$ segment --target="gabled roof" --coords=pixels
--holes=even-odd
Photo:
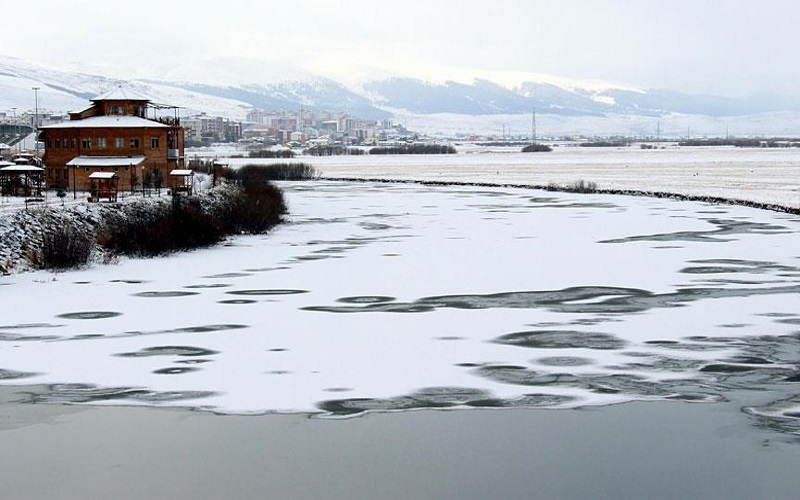
[[[145,156],[133,156],[129,157],[123,156],[77,156],[68,162],[66,166],[91,167],[116,167],[137,166],[145,161]]]
[[[171,128],[167,125],[160,122],[135,116],[123,115],[112,115],[110,116],[98,116],[86,118],[78,120],[70,120],[56,124],[39,127],[41,130],[54,129],[93,128]]]
[[[192,170],[186,169],[174,169],[172,170],[171,170],[169,175],[172,176],[184,177],[193,176],[194,172]]]
[[[17,165],[13,164],[9,166],[4,166],[0,168],[0,172],[27,172],[31,173],[44,172],[45,169],[31,165]]]
[[[112,172],[94,172],[89,175],[90,180],[91,179],[110,179],[116,177],[116,174]]]
[[[133,101],[150,101],[150,98],[129,89],[126,89],[120,86],[90,100],[93,102],[108,100]]]

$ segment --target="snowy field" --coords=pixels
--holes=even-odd
[[[517,148],[502,150],[459,145],[457,155],[417,155],[312,157],[298,156],[297,160],[315,165],[324,177],[335,178],[444,181],[545,186],[552,183],[563,186],[579,180],[596,182],[598,189],[656,191],[693,196],[708,196],[800,208],[800,148],[769,149],[765,148],[704,147],[645,150],[636,147],[610,148],[557,147],[550,153],[520,153]],[[231,159],[232,166],[250,163],[274,163],[275,160]],[[234,153],[220,150],[219,157]]]
[[[431,186],[408,184],[317,181],[285,184],[292,220],[267,236],[233,238],[228,245],[158,259],[134,260],[67,273],[27,273],[0,278],[0,382],[7,385],[30,385],[34,402],[188,406],[224,413],[296,412],[343,416],[374,410],[455,407],[570,407],[638,400],[721,401],[735,393],[770,394],[773,400],[749,406],[747,410],[793,431],[800,401],[790,392],[797,375],[800,275],[800,221],[797,216],[749,208],[638,197],[554,193],[527,189]],[[320,163],[326,175],[347,175],[363,169],[354,158]],[[507,182],[520,182],[531,165],[505,165]],[[455,175],[449,158],[435,159],[430,175]],[[462,175],[487,160],[478,154]],[[391,163],[374,168],[391,177]]]

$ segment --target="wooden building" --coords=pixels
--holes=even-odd
[[[119,190],[138,190],[145,183],[166,179],[172,170],[184,167],[184,132],[180,125],[176,107],[154,104],[149,98],[118,88],[91,100],[91,106],[83,111],[70,113],[70,120],[57,124],[41,127],[41,138],[45,146],[44,161],[48,186],[76,190],[87,191],[91,189],[90,175],[95,172],[112,172],[116,174]],[[161,116],[166,111],[173,111],[174,117]]]

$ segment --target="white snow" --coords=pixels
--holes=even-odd
[[[67,162],[66,166],[97,167],[121,167],[138,165],[144,162],[146,158],[145,156],[138,155],[136,156],[78,156]]]
[[[60,123],[39,127],[42,129],[52,129],[95,128],[100,127],[107,128],[128,128],[132,127],[139,128],[169,128],[169,126],[163,123],[134,116],[96,116],[78,120],[70,120]]]
[[[544,186],[551,184],[563,186],[580,180],[595,182],[599,189],[630,190],[725,198],[800,208],[800,148],[754,148],[708,147],[680,148],[672,144],[663,146],[667,149],[643,150],[636,145],[624,148],[592,148],[559,146],[549,153],[520,153],[518,148],[497,149],[477,147],[466,144],[455,144],[460,153],[455,155],[396,155],[313,157],[301,156],[294,160],[312,164],[327,178],[413,180]],[[231,159],[225,161],[235,165],[251,163],[275,163],[270,160]]]

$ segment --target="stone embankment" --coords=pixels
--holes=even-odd
[[[153,220],[171,209],[173,200],[170,196],[160,197],[128,197],[117,203],[84,203],[66,206],[55,205],[24,208],[4,212],[0,218],[0,274],[7,274],[38,269],[40,266],[44,235],[59,228],[71,227],[78,232],[94,239],[112,221],[116,223],[127,220],[135,220],[142,221]],[[222,187],[196,197],[206,210],[222,202],[230,196],[229,190]],[[108,262],[113,256],[104,248],[96,243],[92,261],[97,262]]]

